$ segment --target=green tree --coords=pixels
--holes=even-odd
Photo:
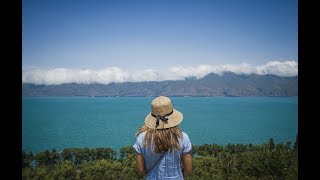
[[[225,152],[220,153],[218,157],[219,167],[221,171],[223,179],[229,179],[233,173],[238,173],[238,170],[236,169],[237,165],[237,161],[236,157],[232,154],[233,150],[230,152]]]
[[[127,154],[126,158],[125,158],[121,160],[120,158],[120,160],[122,167],[121,177],[123,177],[119,179],[143,179],[143,178],[138,176],[136,169],[136,156],[134,152],[134,154],[128,153],[130,154]]]
[[[198,154],[199,146],[195,145],[192,145],[192,149],[191,152],[192,156],[197,156]]]
[[[29,166],[28,165],[28,163],[26,161],[26,155],[25,151],[22,151],[22,168]]]
[[[73,149],[74,155],[74,162],[76,166],[77,164],[77,166],[81,164],[81,163],[85,161],[86,157],[85,159],[84,149],[79,148],[75,148]]]
[[[271,151],[270,140],[268,142],[256,145],[234,144],[229,144],[225,147],[220,145],[212,144],[206,144],[198,146],[193,146],[193,175],[186,178],[186,180],[205,179],[243,179],[247,180],[256,179],[298,179],[298,164],[297,151],[293,148],[292,150],[288,144],[279,143],[275,145]],[[33,156],[31,152],[29,154],[22,151],[23,162],[24,164],[22,171],[22,179],[130,179],[144,179],[136,174],[136,162],[134,149],[130,145],[120,149],[120,158],[117,160],[116,151],[109,148],[96,148],[92,149],[86,148],[70,148],[64,149],[61,153],[57,153],[54,148],[50,155],[48,150],[36,154],[35,158],[37,166],[34,168],[27,166],[27,162],[32,161]],[[56,156],[60,154],[65,160],[58,163],[53,163]],[[50,156],[48,161],[48,153]]]
[[[73,149],[71,148],[67,148],[63,150],[61,154],[61,155],[63,159],[64,162],[66,160],[72,162],[73,164],[74,157],[73,153]]]
[[[37,166],[45,166],[50,164],[50,154],[49,150],[45,150],[45,151],[37,153],[35,157],[36,163],[37,161]]]
[[[291,149],[291,142],[289,140],[286,144],[286,147],[288,150]]]
[[[57,179],[75,179],[76,175],[76,168],[72,162],[68,160],[64,160],[63,162],[59,164],[55,164],[54,169],[52,171],[52,178]]]
[[[270,138],[269,143],[269,150],[274,150],[275,146],[275,144],[273,138]]]
[[[130,154],[135,154],[136,152],[132,146],[124,146],[126,147],[122,147],[120,150],[120,159],[123,160],[127,158]]]
[[[30,179],[36,179],[35,176],[35,171],[30,167],[26,167],[22,168],[22,179],[27,179],[25,180]]]
[[[33,173],[34,179],[38,179],[42,180],[45,179],[49,179],[48,176],[51,177],[48,175],[50,171],[49,171],[47,166],[40,166],[36,168]],[[37,158],[37,155],[36,156]]]
[[[30,151],[29,153],[25,153],[25,151],[22,151],[22,168],[27,167],[31,167],[31,164],[33,160],[33,153]]]
[[[84,148],[83,151],[83,158],[84,162],[88,162],[92,161],[92,158],[90,156],[90,149],[88,148]]]
[[[198,156],[193,158],[193,175],[190,177],[185,178],[189,180],[205,179],[221,179],[221,175],[218,173],[220,172],[218,166],[218,160],[216,157],[208,156]]]
[[[57,149],[53,148],[50,155],[50,164],[52,165],[56,164],[60,162],[60,158],[59,153],[55,150]]]
[[[92,161],[97,160],[97,149],[90,149],[89,152],[89,156],[91,160]]]
[[[120,162],[114,161],[109,161],[105,159],[101,159],[90,163],[81,164],[80,169],[81,170],[80,179],[124,179],[120,177],[123,175],[122,174],[122,169],[123,169]]]
[[[103,159],[116,160],[116,151],[115,151],[110,148],[97,148],[96,151],[97,149],[96,154],[96,159],[99,160]]]

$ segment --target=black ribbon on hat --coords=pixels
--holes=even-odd
[[[171,112],[162,116],[160,115],[156,115],[152,113],[150,114],[154,117],[157,118],[156,121],[156,129],[158,127],[159,123],[160,120],[164,122],[165,124],[168,120],[168,117],[166,116],[170,116],[173,112],[173,109]]]

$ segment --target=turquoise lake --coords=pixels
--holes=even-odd
[[[91,148],[104,147],[108,147],[118,150],[124,146],[133,145],[135,141],[135,134],[138,129],[144,122],[145,117],[150,111],[151,102],[155,97],[22,97],[22,150],[37,152],[54,148],[61,150],[65,148],[78,147],[82,148],[87,147]],[[192,144],[198,145],[215,143],[224,145],[229,143],[256,144],[267,142],[270,138],[274,139],[276,143],[291,141],[293,146],[298,130],[298,97],[171,97],[171,101],[176,109],[183,113],[184,119],[180,125],[181,130],[188,134]]]

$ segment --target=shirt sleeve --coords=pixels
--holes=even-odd
[[[142,154],[140,145],[137,137],[136,143],[133,145],[133,147],[138,154]]]
[[[192,145],[187,134],[185,133],[184,132],[183,141],[183,147],[182,154],[185,154],[191,152],[192,146]]]

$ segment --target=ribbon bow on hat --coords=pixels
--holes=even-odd
[[[156,127],[158,127],[159,123],[160,120],[165,123],[168,121],[168,116],[172,114],[173,113],[173,109],[171,112],[162,116],[160,115],[155,115],[151,113],[152,116],[156,118],[157,118],[156,121]]]

